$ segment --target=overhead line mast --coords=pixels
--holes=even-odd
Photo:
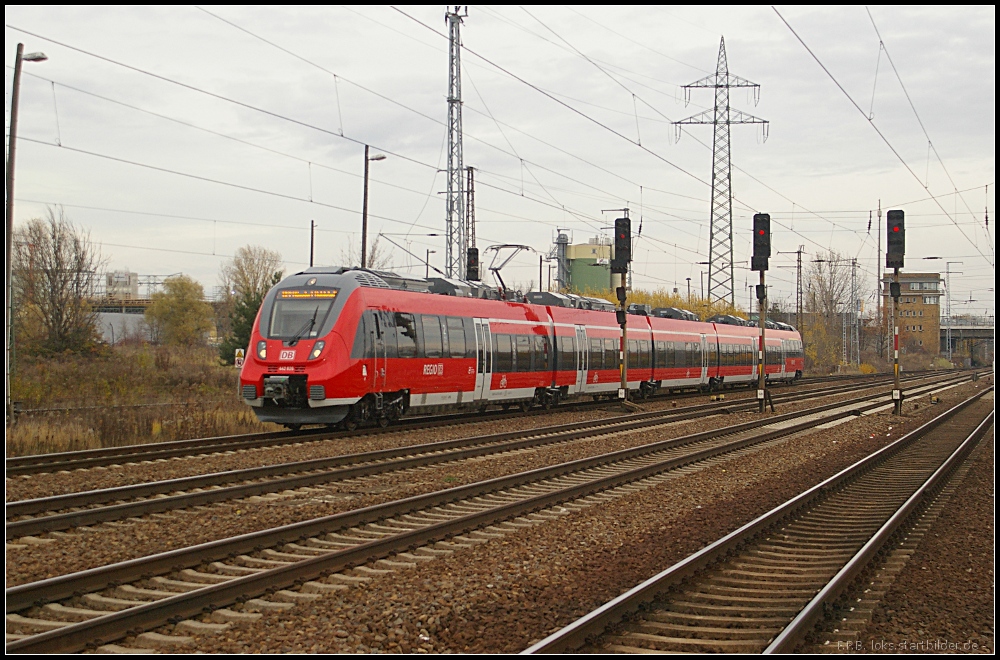
[[[727,302],[731,305],[735,304],[733,276],[731,165],[730,154],[730,124],[763,123],[765,141],[767,136],[768,121],[730,108],[729,101],[729,89],[736,87],[754,88],[755,101],[759,98],[759,85],[741,77],[729,74],[724,39],[721,38],[716,72],[683,87],[687,102],[692,88],[715,88],[715,107],[674,123],[680,136],[680,125],[709,124],[714,125],[712,185],[712,207],[709,256],[709,299],[713,302]]]
[[[448,104],[448,146],[446,208],[446,276],[450,278],[465,279],[465,262],[467,250],[464,183],[463,150],[461,74],[461,46],[460,27],[463,18],[467,16],[467,6],[464,14],[460,13],[461,7],[455,5],[454,10],[446,13],[446,18],[449,28],[449,84],[447,100]]]

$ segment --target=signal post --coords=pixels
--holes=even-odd
[[[900,299],[899,269],[904,266],[905,237],[904,210],[890,210],[887,214],[887,238],[886,269],[892,268],[894,272],[893,281],[890,285],[890,294],[893,299],[893,348],[894,384],[892,395],[895,415],[902,415],[903,394],[900,383],[899,356],[899,336],[898,317],[896,313]]]
[[[770,400],[770,394],[766,387],[766,350],[765,341],[767,298],[765,279],[765,273],[768,268],[768,261],[771,251],[770,218],[769,214],[760,213],[753,216],[753,252],[751,262],[751,269],[759,272],[760,283],[756,286],[756,293],[759,309],[758,314],[759,318],[758,375],[757,397],[759,404],[759,412],[764,413],[769,402],[773,413],[775,408]]]
[[[616,293],[619,305],[617,312],[617,321],[621,329],[620,349],[619,354],[621,379],[618,397],[627,407],[628,403],[627,368],[627,310],[626,306],[627,294],[626,284],[627,280],[628,265],[631,260],[631,238],[630,219],[626,216],[615,220],[614,253],[611,260],[611,272],[620,276],[619,284],[616,289]]]

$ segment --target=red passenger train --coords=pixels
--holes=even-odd
[[[256,319],[247,356],[240,377],[242,397],[260,419],[296,428],[303,424],[342,424],[349,428],[369,421],[383,426],[409,411],[423,412],[516,405],[525,410],[534,405],[549,406],[575,396],[616,397],[620,386],[619,357],[620,330],[613,312],[475,298],[475,284],[445,280],[408,279],[388,273],[342,268],[312,268],[284,279],[267,293]],[[635,315],[628,315],[628,388],[643,397],[659,389],[714,388],[755,383],[757,328]],[[793,330],[766,331],[767,377],[771,380],[794,380],[803,374],[802,338]]]

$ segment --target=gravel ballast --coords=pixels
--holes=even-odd
[[[209,652],[249,653],[270,652],[517,652],[694,551],[885,444],[942,408],[924,407],[902,420],[882,413],[789,440],[636,493],[498,539],[410,569],[402,570],[281,614],[267,614],[257,623],[240,625],[219,635],[199,637],[197,649]],[[945,395],[948,402],[958,401],[958,392],[975,386],[964,386]]]
[[[618,434],[500,455],[335,483],[306,492],[286,491],[280,500],[274,501],[251,498],[173,513],[99,525],[67,535],[58,533],[46,535],[45,543],[8,547],[6,576],[8,587],[178,548],[390,501],[616,450],[757,419],[757,413],[738,413],[703,418],[635,432]],[[779,406],[778,413],[816,406],[816,401]],[[836,397],[851,398],[853,393]]]
[[[938,518],[933,531],[929,533],[873,612],[871,622],[861,635],[862,651],[879,653],[910,653],[929,652],[966,653],[995,653],[994,583],[995,531],[995,435],[991,431],[974,454],[970,469]]]

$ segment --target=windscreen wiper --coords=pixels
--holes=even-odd
[[[303,326],[288,342],[289,347],[295,346],[298,342],[306,333],[310,332],[315,325],[319,306],[317,306],[310,320],[307,321]]]

